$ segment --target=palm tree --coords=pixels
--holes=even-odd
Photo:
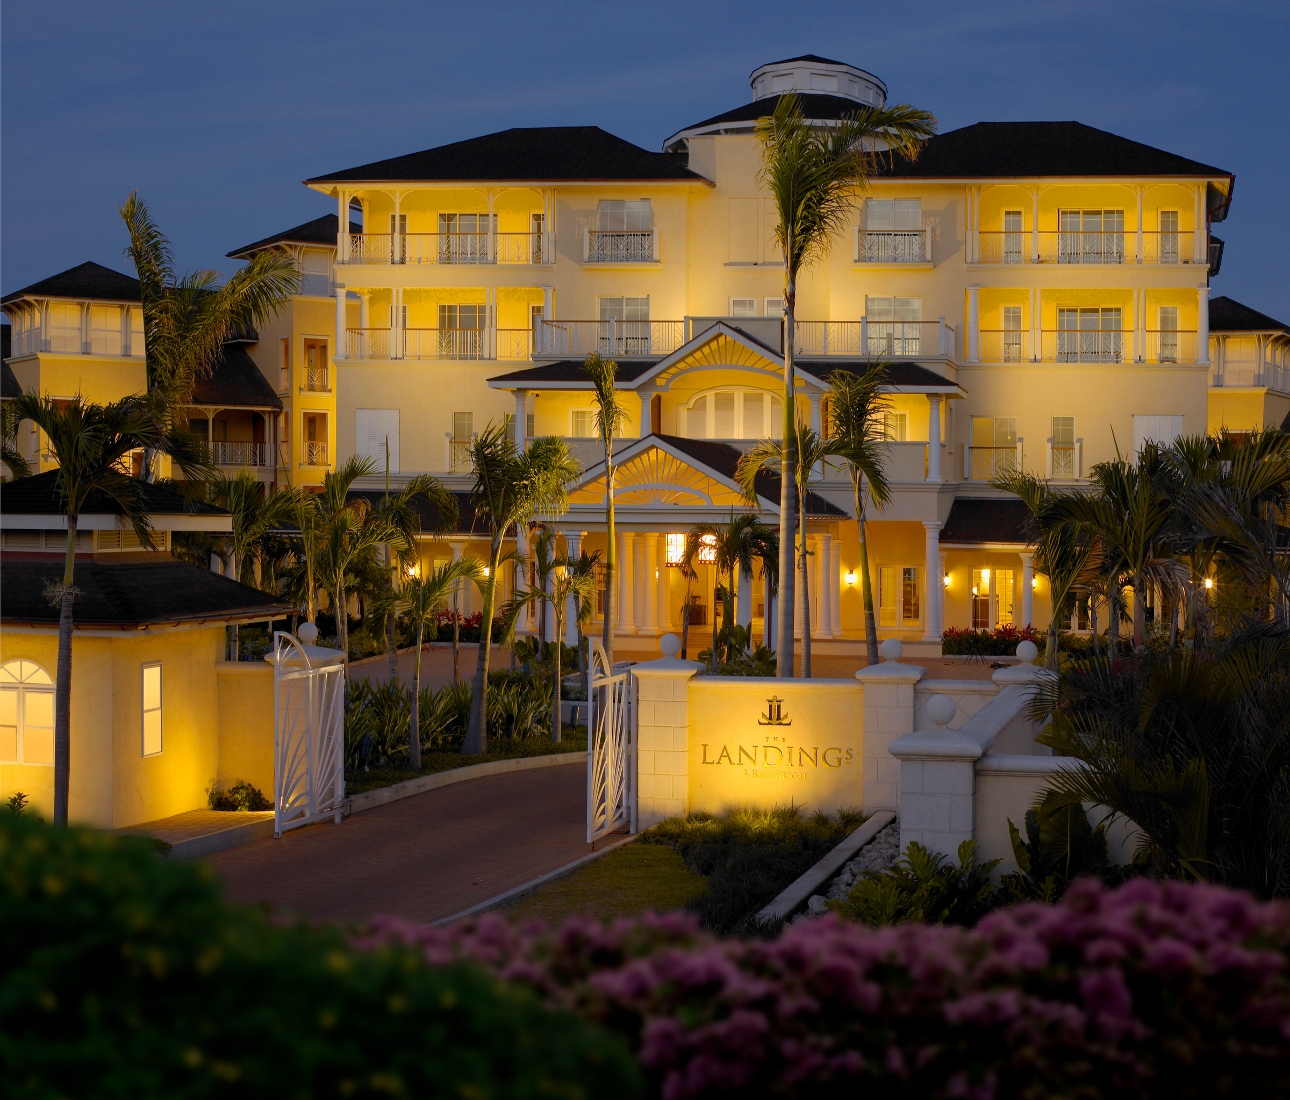
[[[602,555],[600,551],[583,551],[575,558],[566,558],[568,569],[580,577],[592,578],[584,590],[581,586],[575,596],[575,618],[578,642],[579,672],[585,672],[584,659],[584,625],[594,619],[596,584],[601,568]]]
[[[17,420],[31,420],[47,438],[49,449],[58,464],[56,483],[66,516],[67,546],[62,582],[48,594],[60,609],[55,698],[54,771],[54,821],[65,824],[68,818],[70,701],[76,536],[79,514],[91,496],[103,495],[115,503],[145,546],[155,545],[139,496],[138,483],[123,472],[135,450],[168,453],[186,475],[200,478],[211,472],[206,452],[188,447],[188,438],[175,439],[166,433],[155,402],[138,394],[104,405],[85,402],[80,395],[64,401],[27,392],[11,402]]]
[[[553,515],[562,513],[567,505],[568,485],[581,471],[563,440],[553,437],[534,438],[526,452],[519,452],[503,424],[492,424],[470,444],[475,477],[471,495],[476,515],[490,526],[489,566],[484,580],[481,634],[468,730],[461,752],[466,755],[487,752],[487,686],[491,648],[491,628],[503,555],[502,538],[511,525],[525,524],[538,514]]]
[[[879,657],[872,584],[867,544],[865,489],[879,511],[890,501],[891,494],[885,471],[886,451],[882,415],[890,405],[882,390],[888,371],[887,363],[876,363],[860,376],[840,369],[830,376],[829,407],[830,439],[835,448],[834,453],[846,466],[853,488],[860,555],[862,592],[868,665],[878,664]]]
[[[16,417],[12,404],[6,401],[0,404],[0,461],[9,469],[11,477],[16,478],[27,476],[32,472],[31,465],[18,449],[17,436],[21,421]]]
[[[133,191],[119,211],[129,231],[130,243],[124,253],[133,261],[140,285],[148,391],[161,402],[168,428],[175,410],[190,401],[193,384],[212,370],[226,342],[238,333],[258,328],[270,321],[299,290],[302,276],[295,260],[282,252],[260,252],[220,286],[221,274],[210,269],[176,275],[170,243],[153,220],[147,205]],[[145,452],[144,480],[152,480],[151,449]]]
[[[554,527],[540,527],[531,544],[534,584],[538,592],[545,593],[549,583],[553,578],[560,562],[557,552],[558,532]],[[539,645],[544,644],[547,633],[547,600],[543,597],[538,599],[538,631]]]
[[[761,182],[768,188],[779,219],[775,232],[784,263],[784,422],[782,434],[786,444],[780,506],[780,577],[793,576],[793,513],[791,496],[796,483],[794,343],[797,281],[802,271],[828,254],[835,239],[845,230],[854,199],[878,168],[883,155],[915,158],[923,140],[935,133],[935,119],[928,113],[903,104],[887,108],[860,108],[850,117],[827,127],[813,127],[804,119],[800,97],[788,93],[779,98],[772,116],[758,120],[756,131],[762,143]],[[779,605],[778,676],[792,677],[794,669],[793,632],[795,613],[794,595],[790,584],[782,594]]]
[[[553,688],[552,703],[552,742],[559,743],[562,738],[561,703],[563,670],[562,665],[563,636],[567,603],[572,598],[579,607],[594,599],[595,573],[579,567],[579,558],[570,559],[566,556],[554,559],[551,563],[551,583],[549,591],[544,583],[539,588],[540,597],[551,604],[555,637],[552,647]]]
[[[615,612],[616,526],[614,497],[615,485],[615,468],[613,454],[613,439],[626,422],[627,412],[615,385],[617,365],[615,360],[605,360],[597,353],[592,353],[586,360],[583,368],[591,380],[596,411],[595,426],[604,450],[605,464],[607,544],[605,553],[604,580],[605,585],[604,614],[602,642],[610,669],[613,665]]]
[[[395,609],[407,615],[416,632],[416,654],[413,672],[409,750],[411,768],[417,771],[421,769],[419,710],[422,650],[425,628],[462,580],[476,580],[481,567],[475,558],[464,558],[454,562],[445,562],[424,576],[414,576],[406,582],[395,600]]]

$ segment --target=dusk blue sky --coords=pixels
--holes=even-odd
[[[232,270],[226,251],[332,210],[335,205],[299,184],[310,176],[514,126],[595,124],[652,150],[678,128],[749,100],[748,74],[758,64],[810,51],[850,62],[878,74],[892,97],[933,111],[944,131],[982,120],[1077,120],[1233,171],[1237,179],[1232,214],[1218,230],[1228,248],[1213,290],[1290,321],[1290,217],[1284,204],[1290,172],[1290,4],[1286,0],[1055,2],[763,3],[534,4],[340,3],[14,2],[10,0],[0,28],[3,218],[0,287],[5,293],[89,259],[129,271],[117,208],[132,188],[144,195],[173,244],[179,265]]]

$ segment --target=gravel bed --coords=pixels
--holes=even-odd
[[[895,864],[899,857],[899,824],[898,818],[882,829],[848,862],[828,885],[826,893],[813,895],[808,902],[807,909],[793,917],[789,923],[795,924],[827,911],[827,900],[843,900],[850,891],[856,880],[866,871],[880,871]]]

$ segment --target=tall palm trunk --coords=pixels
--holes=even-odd
[[[712,631],[711,669],[714,675],[717,667],[718,625],[717,611],[719,584],[719,571],[714,564],[713,570]]]
[[[1091,593],[1089,599],[1089,621],[1092,638],[1092,643],[1095,657],[1100,658],[1101,654],[1097,609],[1098,602],[1096,593]]]
[[[461,751],[465,755],[483,754],[488,751],[488,742],[486,701],[491,647],[491,628],[495,599],[495,591],[501,554],[501,533],[495,532],[490,549],[490,567],[486,583],[483,587],[483,603],[480,638],[468,730]]]
[[[387,649],[388,677],[391,682],[397,679],[398,667],[397,643],[395,630],[396,622],[396,612],[391,608],[386,614],[386,633]],[[390,544],[385,545],[385,561],[388,583],[394,588],[394,579],[391,573],[392,559]],[[387,494],[388,492],[388,472],[387,474]]]
[[[1136,650],[1145,644],[1145,616],[1146,594],[1145,579],[1140,569],[1134,575],[1133,618],[1134,645]]]
[[[552,610],[556,636],[553,647],[553,681],[552,726],[551,738],[553,743],[559,743],[562,739],[561,705],[562,701],[562,646],[563,616],[558,605],[554,605]]]
[[[424,618],[418,621],[416,640],[416,653],[414,665],[411,706],[411,720],[409,748],[410,766],[418,772],[421,768],[419,717],[419,696],[421,665],[421,650],[424,628]]]
[[[682,660],[687,659],[688,639],[690,620],[691,579],[687,577],[683,608],[682,609],[682,623],[681,656]]]
[[[799,485],[798,490],[798,515],[801,543],[799,553],[802,589],[801,593],[803,633],[802,638],[802,669],[801,674],[803,678],[811,678],[811,627],[807,537],[805,527],[805,494]]]
[[[795,276],[789,271],[786,283],[783,356],[785,365],[783,412],[784,416],[779,535],[780,558],[778,575],[782,578],[794,577],[795,514],[793,506],[796,484],[796,430],[794,360],[793,356],[795,333]],[[789,583],[780,585],[777,661],[777,677],[792,677],[794,673],[795,584]],[[792,247],[785,254],[786,266]]]
[[[67,546],[62,590],[60,594],[60,609],[55,701],[54,761],[54,823],[67,824],[69,809],[70,745],[70,692],[71,684],[75,550],[77,527],[77,517],[69,515],[67,519]]]
[[[857,476],[853,482],[857,518],[859,551],[860,555],[862,596],[866,644],[867,665],[876,665],[879,660],[877,632],[867,546],[867,533],[862,480]]]
[[[454,594],[452,612],[452,639],[453,661],[453,684],[461,682],[460,667],[460,614],[459,605],[460,581],[454,586]]]
[[[615,586],[616,562],[616,518],[614,492],[616,470],[613,461],[612,434],[605,440],[606,458],[606,498],[607,544],[605,558],[605,589],[602,643],[606,656],[610,673],[612,673],[614,654],[614,636],[616,612]]]

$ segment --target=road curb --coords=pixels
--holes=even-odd
[[[345,815],[365,811],[400,800],[457,783],[498,774],[564,765],[580,764],[586,767],[586,753],[574,752],[493,761],[451,769],[358,794],[345,800],[344,809]]]

